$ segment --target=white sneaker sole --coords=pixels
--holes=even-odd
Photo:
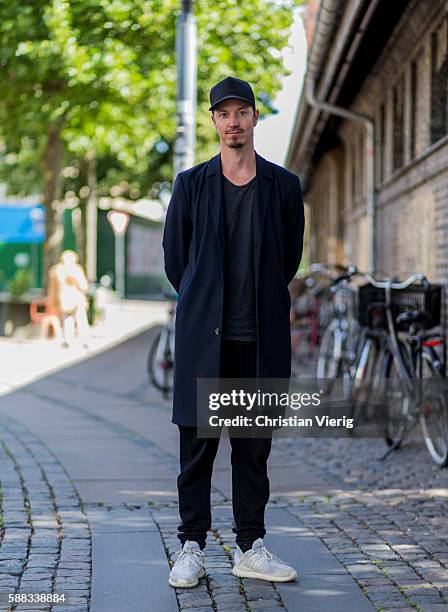
[[[205,575],[205,571],[203,568],[199,573],[197,578],[193,579],[189,581],[186,579],[181,579],[177,580],[170,577],[169,580],[169,584],[174,587],[179,588],[190,588],[198,585],[199,581],[199,579],[203,577]]]
[[[242,569],[237,567],[233,567],[232,572],[233,575],[240,578],[254,578],[274,582],[288,582],[297,579],[297,573],[294,569],[289,575],[280,577],[274,575],[264,574],[248,570]]]

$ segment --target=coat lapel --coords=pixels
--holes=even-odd
[[[261,250],[261,244],[266,215],[270,201],[271,187],[273,178],[269,163],[263,158],[256,153],[256,170],[257,174],[256,187],[256,204],[253,211],[253,224],[254,238],[255,260],[255,269],[257,274],[259,266],[259,258]]]
[[[209,160],[206,177],[209,205],[212,213],[212,217],[221,251],[222,258],[224,257],[225,247],[224,213],[223,208],[224,207],[222,189],[222,183],[221,162],[220,153]]]

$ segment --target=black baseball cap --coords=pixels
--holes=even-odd
[[[209,110],[212,110],[221,102],[228,99],[239,99],[247,102],[255,108],[255,98],[251,87],[248,82],[245,81],[238,78],[229,76],[222,80],[220,82],[213,86],[210,92],[210,101],[211,105]]]

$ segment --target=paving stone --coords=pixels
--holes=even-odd
[[[185,588],[179,589],[180,594],[181,593],[208,593],[208,586],[206,583],[202,583],[202,585],[201,582],[197,586],[189,588]]]
[[[266,590],[256,589],[248,589],[245,585],[244,593],[248,601],[255,601],[261,599],[275,600],[278,599],[278,595],[271,585],[271,591]]]
[[[365,564],[357,564],[353,565],[351,564],[347,564],[346,567],[349,572],[356,578],[373,578],[380,577],[382,574],[379,568],[372,564],[369,565]]]
[[[232,592],[241,593],[241,584],[239,579],[235,577],[233,583],[222,584],[215,582],[211,582],[211,587],[214,593],[234,593]]]
[[[408,603],[403,602],[403,604],[399,606],[399,603],[395,602],[390,606],[386,604],[382,604],[380,610],[385,612],[416,612],[416,608],[414,607],[409,607]]]
[[[192,608],[194,609],[194,612],[210,612],[214,610],[214,607],[211,605],[206,607],[204,606]]]
[[[23,563],[20,561],[6,560],[8,561],[0,561],[0,576],[4,574],[15,575],[20,575],[23,571]]]
[[[200,607],[201,606],[206,606],[212,603],[211,597],[203,597],[199,595],[196,595],[192,593],[185,594],[184,596],[180,597],[179,590],[176,591],[178,596],[180,607],[183,609]]]
[[[277,604],[270,601],[250,601],[249,604],[251,610],[255,611],[259,610],[263,612],[278,612],[284,608],[279,601]]]
[[[22,576],[22,581],[27,580],[25,581],[32,582],[39,582],[43,580],[52,580],[53,572],[42,571],[39,569],[32,568],[31,570],[26,569]]]
[[[221,574],[223,575],[213,574],[209,575],[208,578],[212,585],[216,583],[221,584],[223,584],[228,583],[232,585],[235,584],[239,584],[239,579],[229,572],[228,574]]]
[[[24,580],[20,581],[20,592],[47,593],[52,591],[52,579],[44,579],[37,581],[30,581]]]
[[[432,603],[439,604],[443,603],[441,597],[437,592],[432,594],[411,594],[407,595],[408,599],[412,602],[419,604],[423,604],[421,605]]]
[[[242,594],[238,593],[224,593],[220,594],[220,593],[213,592],[213,596],[218,604],[223,603],[244,603],[245,599]]]

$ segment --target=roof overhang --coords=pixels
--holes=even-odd
[[[346,108],[349,108],[386,44],[398,22],[412,0],[322,0],[312,45],[309,56],[307,72],[305,77],[303,91],[296,114],[296,119],[286,160],[287,167],[300,174],[305,192],[308,188],[313,167],[325,151],[334,146],[336,131],[342,119],[309,105],[306,92],[312,80],[317,99]]]

